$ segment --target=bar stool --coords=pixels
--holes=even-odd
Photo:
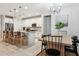
[[[21,33],[21,37],[20,44],[23,45],[27,45],[28,44],[27,41],[27,35],[26,37],[25,33]]]
[[[8,43],[12,44],[11,43],[11,33],[12,32],[8,31]]]
[[[5,31],[3,31],[3,41],[5,41],[5,35],[6,35]]]
[[[13,40],[14,38],[13,39],[14,35],[13,37],[13,31],[10,31],[9,34],[9,41],[10,39],[9,43],[12,44],[14,44]]]
[[[13,44],[17,45],[15,44],[17,44],[16,40],[17,42],[17,32],[14,32],[14,35]]]
[[[18,44],[16,45],[20,44],[21,34],[21,32],[17,32],[16,44]]]
[[[8,44],[9,40],[9,32],[7,31],[5,31],[5,42],[7,42]]]

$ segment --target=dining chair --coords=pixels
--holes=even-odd
[[[66,56],[66,52],[76,53],[74,54],[77,56],[78,56],[77,47],[77,43],[78,39],[77,41],[78,37],[77,36],[73,36],[72,39],[72,45],[67,46],[66,44],[64,51],[65,49],[65,54]]]
[[[41,51],[46,49],[47,45],[47,37],[48,39],[50,35],[42,35],[43,41],[42,39]]]
[[[44,49],[46,53],[46,55],[51,56],[60,56],[61,54],[62,41],[62,36],[53,36],[49,35],[45,35],[41,38],[43,38],[42,45],[43,47],[44,45]],[[44,42],[45,42],[45,43],[44,44]]]

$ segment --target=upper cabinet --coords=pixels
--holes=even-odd
[[[44,15],[43,18],[43,34],[46,35],[51,34],[51,15]]]

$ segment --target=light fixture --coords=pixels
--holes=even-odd
[[[11,15],[12,11],[13,10],[9,10],[9,15]]]
[[[61,10],[62,4],[60,3],[54,3],[50,5],[48,9],[49,9],[51,15],[52,14],[58,14]]]
[[[26,5],[25,7],[26,11],[28,8]]]
[[[16,15],[16,9],[13,9],[13,12],[14,16],[13,16],[15,19]]]
[[[19,12],[19,10],[16,10],[16,12]]]

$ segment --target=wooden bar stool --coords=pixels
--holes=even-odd
[[[28,44],[27,41],[27,35],[26,37],[25,33],[21,33],[20,45],[27,45]]]
[[[6,35],[5,31],[3,31],[3,41],[5,41],[5,35]]]
[[[9,34],[9,42],[10,44],[14,44],[13,39],[14,39],[13,32],[14,31],[10,31]]]
[[[12,44],[11,43],[11,33],[12,32],[8,31],[8,43]]]
[[[22,40],[26,39],[24,37],[24,33],[21,33],[20,45],[24,45],[24,41]]]
[[[18,46],[20,44],[21,34],[21,32],[17,32],[16,43]]]
[[[17,45],[17,41],[16,43],[17,39],[17,32],[14,32],[14,37],[13,42],[16,46]]]
[[[8,44],[9,40],[9,32],[7,31],[5,31],[5,42],[7,42]]]

